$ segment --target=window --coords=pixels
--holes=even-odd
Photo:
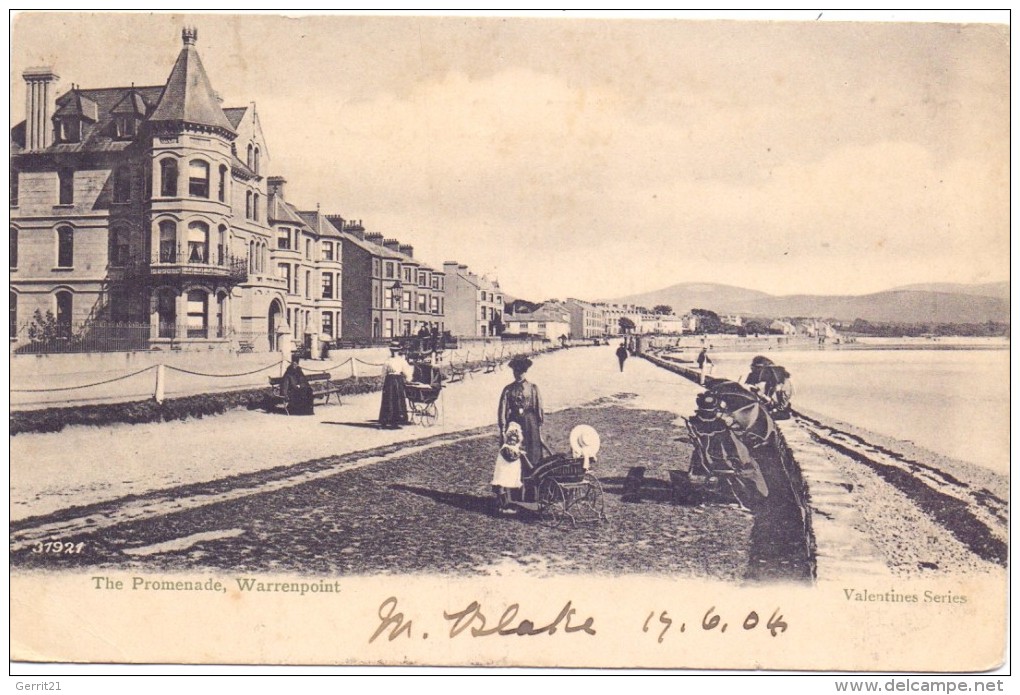
[[[66,226],[58,228],[57,233],[58,250],[57,257],[58,255],[57,263],[58,267],[67,268],[73,267],[74,245],[74,233],[72,228]]]
[[[412,293],[409,291],[405,291],[403,294],[403,300],[402,305],[404,311],[411,311],[412,307]]]
[[[413,271],[411,267],[404,267],[404,282],[408,283],[412,283],[412,273]]]
[[[58,171],[58,182],[59,186],[58,199],[58,204],[63,205],[68,205],[73,204],[74,200],[73,192],[74,174],[73,170],[68,168],[63,168]]]
[[[73,307],[73,296],[71,292],[65,290],[56,293],[56,319],[58,336],[66,338],[71,336],[71,330]]]
[[[225,293],[222,292],[217,295],[216,312],[216,333],[215,337],[222,338],[226,336],[226,319],[227,297]]]
[[[159,263],[176,263],[176,257],[177,243],[176,224],[171,221],[164,221],[159,224],[160,235],[159,246]]]
[[[312,242],[310,239],[306,239],[305,248],[305,258],[311,261],[312,257]]]
[[[439,288],[439,277],[437,276],[433,276],[431,286],[433,290],[438,290]]]
[[[218,229],[217,250],[217,256],[216,260],[218,265],[225,265],[226,263],[228,236],[228,231],[225,225],[220,225]]]
[[[387,262],[385,265],[385,278],[390,279],[395,278],[395,264],[391,262]]]
[[[208,338],[208,296],[204,291],[198,290],[192,290],[187,293],[187,338]]]
[[[116,229],[110,231],[109,261],[110,265],[117,266],[125,265],[128,261],[129,249],[128,235],[126,230],[122,229]]]
[[[428,279],[426,271],[418,271],[418,285],[422,287],[428,286]]]
[[[321,327],[323,333],[331,338],[333,337],[333,317],[332,312],[322,312],[321,317]]]
[[[332,273],[323,273],[322,278],[322,297],[325,299],[332,299],[333,297],[334,278]]]
[[[411,336],[411,321],[406,319],[403,323],[403,336]]]
[[[486,320],[487,313],[486,311],[486,307],[482,306],[484,307],[481,307],[481,319],[482,321]]]
[[[333,244],[330,242],[322,242],[322,256],[323,260],[329,261],[333,261]]]
[[[218,193],[218,200],[221,202],[226,202],[226,193],[227,167],[224,165],[219,166]]]
[[[256,192],[253,197],[252,212],[252,220],[258,221],[260,217],[259,206],[259,196]]]
[[[17,293],[10,291],[9,294],[9,336],[11,339],[15,339],[18,333],[17,326],[18,297]]]
[[[118,114],[115,122],[116,130],[116,135],[118,139],[129,139],[134,137],[137,132],[137,122],[135,116],[131,114]]]
[[[255,174],[260,174],[260,151],[257,146],[254,151],[254,163],[253,170]]]
[[[131,173],[129,167],[120,167],[115,170],[113,176],[113,202],[118,203],[122,203],[129,202],[130,198],[131,178]]]
[[[127,323],[129,319],[129,302],[127,293],[121,290],[111,292],[110,299],[110,318],[113,323]]]
[[[9,204],[13,207],[18,206],[19,188],[19,172],[15,169],[10,169],[9,189],[10,199]]]
[[[188,228],[188,263],[204,264],[209,262],[209,228],[205,223],[199,222],[192,222]]]
[[[391,309],[395,308],[393,292],[392,288],[386,288],[384,291],[385,299],[384,308]]]
[[[420,313],[427,313],[427,301],[428,299],[426,295],[420,292],[417,297],[417,311]]]
[[[177,197],[177,187],[178,169],[176,160],[168,158],[160,161],[160,189],[162,197]]]
[[[311,278],[312,274],[311,271],[305,271],[305,289],[304,296],[307,298],[311,298],[312,281]]]
[[[18,264],[19,236],[19,230],[14,227],[9,228],[10,237],[10,241],[9,264],[11,268],[17,268]]]
[[[279,232],[277,248],[281,250],[288,250],[291,248],[290,237],[290,228],[281,228]]]
[[[430,302],[431,314],[439,314],[439,297],[432,296]]]
[[[384,337],[389,338],[394,337],[394,319],[385,319],[385,330]]]
[[[168,290],[161,290],[157,296],[157,310],[159,326],[159,337],[164,338],[173,338],[176,334],[176,297],[172,291]]]
[[[246,206],[245,215],[246,219],[252,219],[252,208],[253,194],[250,190],[246,192]]]
[[[285,263],[280,263],[278,266],[277,276],[285,280],[287,291],[290,292],[291,278],[291,272],[290,265]]]
[[[64,143],[75,143],[81,141],[81,119],[74,117],[66,117],[59,120],[58,125],[58,136],[60,141]]]
[[[373,259],[372,264],[372,272],[373,276],[380,276],[380,263],[379,259]]]
[[[192,160],[189,164],[189,195],[194,197],[209,198],[209,181],[210,171],[209,164],[202,160]]]
[[[248,168],[254,170],[254,148],[253,144],[249,143],[247,149],[247,164]]]

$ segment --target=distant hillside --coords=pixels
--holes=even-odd
[[[656,291],[608,300],[612,303],[642,306],[650,309],[659,304],[671,306],[679,314],[685,313],[695,308],[717,309],[727,311],[726,307],[739,305],[756,300],[771,298],[772,296],[764,292],[716,283],[682,283]]]
[[[870,321],[912,323],[983,323],[988,321],[1009,322],[1009,300],[975,295],[922,291],[896,290],[860,296],[827,296],[799,295],[766,298],[731,307],[725,310],[768,316],[812,316],[850,321],[859,318]]]
[[[721,313],[737,313],[770,317],[809,317],[830,318],[849,321],[859,318],[870,321],[913,323],[983,323],[988,321],[1009,322],[1009,283],[989,283],[978,285],[957,285],[946,283],[919,285],[860,296],[848,295],[827,296],[817,295],[775,296],[762,292],[725,285],[698,283],[684,283],[653,292],[610,300],[616,303],[636,304],[651,308],[658,304],[671,305],[677,313],[684,313],[693,308],[705,308]]]
[[[1008,281],[976,284],[946,283],[924,283],[894,287],[891,291],[903,290],[922,291],[990,297],[1007,300],[1010,296],[1010,285]]]

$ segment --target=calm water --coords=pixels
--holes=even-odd
[[[784,350],[763,353],[791,372],[794,389],[793,405],[837,419],[1005,474],[1009,473],[1009,349],[934,350],[930,349],[828,349],[820,350]],[[714,375],[743,381],[753,353],[718,352],[713,355],[715,362]]]

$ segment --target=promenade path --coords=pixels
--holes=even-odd
[[[410,451],[425,439],[439,443],[456,440],[458,433],[490,427],[471,436],[496,436],[496,407],[501,390],[513,377],[505,367],[491,374],[477,373],[460,382],[448,385],[441,395],[439,420],[433,428],[412,425],[399,430],[378,430],[372,423],[378,415],[380,393],[346,397],[342,405],[319,406],[312,417],[291,417],[259,411],[233,411],[215,417],[178,422],[69,428],[59,433],[23,434],[10,438],[10,492],[12,521],[157,491],[284,467],[314,459],[388,447],[392,453]],[[612,346],[574,348],[538,356],[528,376],[541,390],[547,412],[573,407],[623,392],[637,395],[622,402],[626,407],[667,411],[677,416],[691,412],[697,387],[686,380],[639,359],[628,360],[625,372],[620,373]],[[566,450],[567,441],[549,441],[554,450]]]

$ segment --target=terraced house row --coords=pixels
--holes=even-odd
[[[416,333],[423,327],[447,331],[446,274],[416,259],[411,246],[366,230],[360,221],[297,207],[285,198],[286,179],[274,175],[269,148],[254,104],[226,108],[213,88],[196,50],[197,30],[182,31],[183,46],[164,85],[85,88],[75,85],[56,95],[57,76],[51,68],[26,69],[26,119],[11,130],[10,321],[13,349],[43,340],[111,349],[220,349],[273,352],[289,341],[307,345],[344,338],[371,340]]]

